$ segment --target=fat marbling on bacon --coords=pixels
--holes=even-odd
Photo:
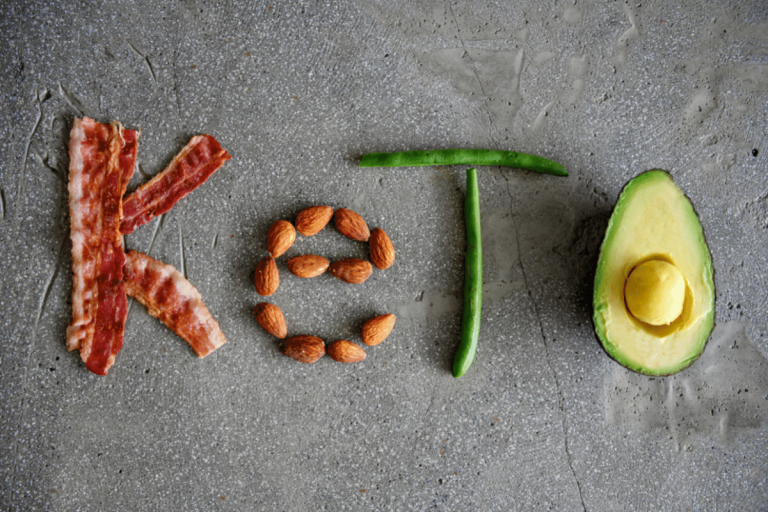
[[[156,260],[143,253],[131,251],[126,254],[124,277],[127,293],[146,307],[149,313],[160,320],[189,344],[199,357],[203,358],[225,343],[226,339],[205,305],[198,291],[172,266]]]
[[[69,190],[70,223],[72,246],[73,289],[72,294],[73,318],[67,329],[67,349],[78,350],[89,371],[101,375],[106,375],[123,343],[124,328],[127,312],[125,287],[123,283],[123,269],[125,258],[121,243],[120,224],[122,213],[122,198],[134,170],[139,131],[126,130],[117,122],[105,125],[86,117],[74,121],[70,136],[69,153],[70,159]]]
[[[221,146],[215,138],[209,135],[199,135],[192,138],[179,154],[175,156],[167,168],[124,199],[123,214],[120,229],[123,234],[130,234],[138,227],[149,222],[156,216],[167,212],[180,200],[204,182],[231,157]]]

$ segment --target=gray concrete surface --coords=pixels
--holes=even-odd
[[[765,270],[768,265],[768,7],[764,1],[608,1],[422,2],[208,1],[28,2],[6,0],[0,4],[0,201],[0,509],[9,511],[228,510],[384,510],[497,511],[768,510],[768,289]],[[72,119],[83,114],[142,130],[134,188],[159,171],[193,134],[211,133],[234,155],[223,169],[170,212],[126,238],[125,244],[178,267],[199,290],[230,341],[202,361],[175,335],[134,303],[129,314],[124,347],[108,377],[93,376],[64,344],[70,315],[71,263],[66,202],[67,142]],[[597,252],[610,210],[625,182],[645,169],[668,168],[700,214],[716,270],[718,325],[703,359],[677,377],[652,379],[631,374],[608,358],[592,334],[590,293]],[[282,356],[250,314],[259,299],[251,281],[270,223],[316,203],[350,207],[390,234],[397,249],[396,265],[355,287],[326,276],[306,282],[289,275],[281,257],[282,284],[272,300],[285,311],[290,332],[359,341],[359,327],[372,314],[392,312],[399,318],[394,334],[358,365],[341,365],[326,358],[309,367]],[[554,158],[571,171],[567,180],[510,169],[484,168],[480,173],[485,261],[482,340],[474,367],[458,381],[449,372],[460,329],[464,239],[463,216],[464,168],[358,169],[355,162],[364,152],[457,146],[515,149]],[[300,239],[288,255],[315,252],[331,258],[365,255],[365,248],[329,229],[313,239]]]

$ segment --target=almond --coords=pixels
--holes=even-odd
[[[359,362],[365,359],[366,355],[365,351],[357,345],[347,340],[338,340],[327,346],[327,354],[335,361],[343,363],[354,363]]]
[[[345,282],[353,284],[358,284],[366,281],[372,272],[372,265],[368,262],[364,260],[356,258],[349,258],[333,262],[330,266],[330,271],[332,275]]]
[[[294,242],[296,237],[296,232],[293,225],[289,222],[284,220],[278,220],[272,224],[267,235],[267,250],[273,258],[277,258],[288,250]]]
[[[269,333],[278,338],[282,339],[286,337],[287,333],[287,328],[284,316],[280,308],[275,305],[268,303],[259,303],[254,308],[254,315],[259,325]]]
[[[336,229],[347,237],[357,241],[367,242],[370,236],[370,232],[366,223],[362,217],[354,211],[344,208],[338,208],[334,215]]]
[[[380,343],[386,339],[393,329],[396,321],[395,315],[391,314],[386,314],[372,318],[365,322],[362,329],[362,341],[367,345],[374,346]]]
[[[287,264],[289,271],[295,275],[302,278],[310,278],[315,277],[325,272],[329,266],[329,261],[324,257],[316,255],[302,255],[290,259]]]
[[[314,235],[320,231],[326,226],[333,216],[333,209],[329,206],[315,206],[303,210],[296,216],[295,225],[297,231],[304,236],[308,237]]]
[[[265,256],[258,264],[255,271],[254,282],[257,292],[263,296],[268,296],[274,294],[279,285],[279,273],[274,258],[270,256]]]
[[[395,257],[394,247],[388,235],[381,228],[374,228],[371,233],[369,241],[369,251],[370,259],[376,267],[383,270],[388,268],[393,264]]]
[[[279,348],[279,352],[300,362],[307,363],[314,363],[327,352],[323,340],[317,337],[308,335],[300,335],[291,337],[280,343]]]

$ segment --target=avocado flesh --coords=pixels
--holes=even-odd
[[[678,372],[691,364],[703,351],[713,326],[714,316],[714,286],[711,259],[700,222],[690,202],[664,171],[653,170],[641,174],[626,185],[620,196],[609,222],[601,249],[595,280],[593,300],[595,330],[606,352],[619,363],[634,371],[649,375],[668,375]],[[685,280],[685,299],[682,314],[668,325],[653,326],[638,320],[627,309],[624,292],[627,278],[635,267],[650,260],[659,260],[673,264],[680,272]]]

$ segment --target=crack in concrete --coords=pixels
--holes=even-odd
[[[33,353],[35,349],[38,327],[40,318],[52,286],[57,276],[62,257],[63,250],[67,237],[63,238],[53,272],[45,288],[39,304],[37,316],[32,333],[30,345],[26,360],[21,386],[21,395],[19,418],[19,423],[17,429],[17,435],[24,427],[26,415],[25,412],[27,381],[31,359]],[[14,486],[18,473],[20,461],[19,456],[21,441],[16,438],[16,463],[11,481],[10,490],[10,502],[9,511],[13,509],[13,502]],[[25,305],[34,288],[30,287],[24,300]]]
[[[423,427],[425,420],[429,417],[429,413],[433,406],[435,401],[437,388],[440,381],[436,378],[435,383],[432,390],[429,402],[423,414],[421,420],[418,424],[418,428],[414,433],[414,438],[409,451],[410,454],[414,454],[418,444],[419,438],[417,433]],[[410,501],[412,495],[415,489],[412,485],[408,493],[408,500]]]
[[[15,491],[14,488],[19,469],[21,462],[19,456],[21,442],[19,439],[21,431],[24,425],[25,417],[24,411],[25,406],[26,384],[32,350],[30,348],[24,368],[21,385],[21,396],[19,410],[19,419],[17,428],[14,434],[15,450],[14,464],[9,489],[9,511],[13,510],[13,503]],[[26,322],[18,322],[15,327],[10,339],[20,339],[19,331],[23,330],[27,326]],[[33,287],[27,287],[22,302],[24,305],[28,304],[33,291]]]
[[[141,163],[137,161],[136,166],[143,178],[147,181],[149,181],[152,177],[151,175],[144,170],[142,165]]]
[[[156,75],[148,55],[143,54],[137,50],[135,46],[131,42],[126,40],[128,45],[134,53],[142,59],[146,65],[150,73],[154,85],[157,85]]]
[[[163,226],[165,218],[165,212],[158,217],[158,221],[155,225],[151,239],[147,249],[145,252],[149,256],[152,249],[159,231]]]
[[[183,125],[182,113],[180,100],[178,78],[177,70],[178,48],[174,53],[174,57],[172,66],[173,74],[173,81],[174,83],[173,88],[179,121]]]
[[[186,262],[184,246],[184,239],[183,234],[182,221],[180,217],[177,222],[179,234],[180,261],[181,273],[187,279],[186,268]]]
[[[62,85],[61,81],[59,81],[59,93],[66,103],[78,113],[81,117],[85,116],[82,103],[70,92]]]
[[[63,237],[58,250],[57,258],[50,276],[44,288],[38,307],[33,333],[33,345],[31,350],[34,349],[34,341],[37,335],[39,324],[51,290],[58,274],[67,237]]]
[[[27,138],[24,154],[21,174],[14,210],[17,214],[23,199],[25,179],[26,179],[26,172],[29,153],[29,149],[31,145],[32,139],[42,119],[42,104],[50,96],[47,88],[43,88],[42,92],[36,88],[35,95],[36,104],[38,111],[37,117],[32,129]]]
[[[484,89],[483,84],[476,70],[476,65],[474,60],[466,47],[462,37],[461,38],[459,26],[451,5],[449,2],[448,8],[456,26],[456,34],[461,44],[462,48],[472,64],[471,68],[480,88],[481,92],[485,98],[490,98]],[[493,116],[485,100],[484,99],[483,104],[488,115],[490,127],[491,130],[497,130],[493,120]],[[489,137],[493,142],[493,135],[489,129]]]
[[[545,359],[552,375],[555,384],[558,401],[558,406],[560,413],[561,424],[563,431],[564,447],[567,463],[573,475],[579,494],[580,499],[584,512],[588,512],[584,499],[581,484],[575,471],[573,465],[573,458],[570,452],[567,431],[566,422],[563,404],[564,400],[558,378],[550,359],[549,347],[547,342],[539,307],[533,296],[528,280],[522,260],[519,231],[514,213],[511,218],[515,234],[515,239],[518,251],[518,261],[526,290],[536,316],[542,341],[545,351]],[[514,202],[510,189],[509,179],[505,177],[507,184],[506,189],[510,200]]]
[[[41,165],[49,170],[54,174],[56,178],[63,182],[66,182],[66,176],[62,175],[65,174],[57,168],[50,164],[50,158],[47,152],[42,155],[33,152],[32,157]]]

